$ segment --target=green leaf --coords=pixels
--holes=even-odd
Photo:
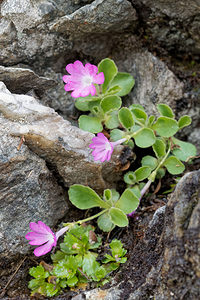
[[[119,258],[123,256],[127,253],[127,249],[126,251],[123,247],[123,245],[120,240],[115,239],[113,240],[112,241],[109,246],[110,246],[112,254],[112,255],[115,259],[116,254],[118,257]]]
[[[67,280],[67,285],[70,287],[72,287],[76,285],[78,281],[78,278],[75,276],[73,276],[73,277]]]
[[[152,128],[161,136],[166,137],[170,137],[174,135],[178,130],[179,129],[177,121],[168,117],[159,117],[156,122],[153,126]]]
[[[63,259],[64,259],[66,254],[59,250],[57,251],[56,252],[56,253],[51,255],[51,258],[54,263],[59,261]]]
[[[78,110],[83,111],[89,111],[89,105],[88,107],[89,102],[85,101],[84,98],[77,98],[75,101],[75,106]]]
[[[51,283],[47,283],[46,286],[46,294],[48,297],[52,297],[58,293],[59,289],[58,288],[57,289],[55,285]]]
[[[121,90],[121,87],[117,85],[116,85],[114,86],[113,86],[110,88],[109,89],[106,93],[106,95],[113,94],[117,95]]]
[[[92,280],[99,281],[106,276],[106,272],[107,273],[104,267],[102,266],[101,266],[95,271],[94,275],[94,279]]]
[[[118,115],[120,123],[124,126],[122,127],[124,127],[128,129],[132,127],[134,125],[134,121],[133,116],[131,112],[128,108],[124,107],[120,109]]]
[[[131,90],[133,87],[135,82],[133,78],[130,74],[121,72],[118,72],[116,76],[114,78],[110,84],[111,87],[118,85],[121,89],[117,94],[119,96],[124,96],[128,94]]]
[[[147,155],[148,156],[145,156],[143,157],[141,162],[142,166],[146,166],[150,167],[152,171],[157,167],[158,161],[155,157]]]
[[[180,174],[185,170],[185,166],[183,165],[181,161],[174,156],[169,156],[171,157],[167,158],[164,164],[164,165],[167,169],[170,174],[175,175]]]
[[[103,198],[105,201],[108,201],[112,199],[112,191],[110,189],[106,189],[105,191],[104,189]]]
[[[160,179],[164,177],[166,173],[166,170],[163,168],[159,168],[157,172],[156,177],[158,179]]]
[[[172,110],[168,105],[164,104],[158,104],[157,107],[158,110],[161,115],[166,117],[173,118],[174,118],[174,114]]]
[[[135,194],[129,189],[126,189],[123,193],[118,201],[117,201],[115,206],[121,210],[126,214],[130,213],[135,210],[138,206],[139,204],[139,200]]]
[[[42,279],[36,278],[38,279],[33,279],[29,281],[28,286],[29,289],[34,290],[42,286],[42,285],[46,285],[46,281],[45,283],[44,279]],[[44,292],[45,294],[46,290],[46,288]]]
[[[152,130],[148,128],[144,128],[140,130],[139,131],[139,132],[135,134],[134,138],[135,140],[135,142],[138,147],[145,148],[152,146],[155,143],[156,139],[153,130]]]
[[[93,274],[100,265],[97,263],[96,258],[96,254],[89,252],[87,252],[84,256],[82,266],[83,272],[87,274],[89,276]]]
[[[107,96],[102,99],[100,104],[102,109],[104,112],[105,113],[120,109],[122,103],[121,98],[115,95],[109,95],[111,96]]]
[[[175,138],[172,138],[174,144],[180,146],[178,147],[173,149],[173,154],[179,159],[183,161],[186,161],[190,158],[188,157],[196,156],[197,152],[196,148],[193,144],[186,142],[181,141]]]
[[[106,116],[105,125],[108,129],[112,129],[118,127],[119,125],[118,115],[117,112],[113,111],[115,112],[112,112],[108,115]]]
[[[85,131],[86,131],[94,133],[98,133],[102,131],[103,129],[103,127],[101,123],[101,119],[97,118],[98,117],[93,117],[85,115],[81,115],[78,121],[79,123],[79,128]]]
[[[141,197],[140,189],[138,185],[136,185],[130,188],[130,189],[135,195],[138,199]]]
[[[124,133],[125,135],[124,131],[117,129],[113,129],[110,133],[110,137],[112,141],[116,141],[121,139],[124,138]]]
[[[106,232],[110,232],[115,226],[112,222],[109,214],[107,213],[106,213],[102,214],[102,215],[98,217],[97,222],[98,226],[102,231]]]
[[[178,121],[178,125],[181,130],[183,128],[190,125],[192,121],[191,117],[186,115],[185,115],[181,117],[180,118]]]
[[[102,114],[101,113],[100,100],[96,101],[93,101],[88,103],[89,110],[97,117],[100,117],[98,116]]]
[[[158,158],[162,157],[166,155],[166,145],[163,141],[162,139],[158,138],[157,137],[156,141],[153,146],[153,149],[156,156]]]
[[[124,176],[124,179],[125,183],[129,184],[133,185],[132,184],[136,183],[136,177],[134,172],[132,171],[127,172]]]
[[[147,115],[143,110],[138,108],[135,108],[131,110],[135,118],[134,117],[135,121],[138,120],[143,123],[145,123],[145,122],[147,119]]]
[[[142,181],[147,178],[148,178],[148,177],[151,173],[151,168],[147,166],[143,166],[139,168],[134,172],[135,174],[137,182],[138,181]]]
[[[112,191],[112,201],[115,202],[119,199],[120,195],[115,189],[110,190]]]
[[[128,225],[128,219],[126,215],[123,211],[118,208],[114,208],[114,207],[110,209],[109,212],[112,222],[117,226],[122,227],[124,227]]]
[[[102,91],[104,94],[106,90],[109,85],[116,75],[118,71],[117,67],[114,62],[114,61],[108,58],[104,59],[99,63],[98,68],[99,72],[103,72],[104,74],[105,79],[103,84],[102,85]],[[115,83],[114,85],[116,85]]]
[[[71,186],[70,187],[68,193],[69,194],[69,198],[73,205],[74,205],[80,209],[86,209],[94,207],[108,208],[109,207],[107,203],[102,200],[101,199],[96,193],[95,191],[88,187],[82,185],[76,184]]]
[[[29,271],[29,274],[35,278],[41,279],[42,278],[47,278],[49,276],[49,272],[45,271],[45,268],[44,270],[43,266],[40,265],[36,267],[32,267]]]
[[[148,123],[149,126],[153,126],[151,125],[153,124],[155,120],[155,116],[153,115],[152,114],[149,118]]]
[[[139,104],[132,104],[129,106],[129,110],[134,110],[132,109],[139,108],[141,110],[145,111],[143,106]]]

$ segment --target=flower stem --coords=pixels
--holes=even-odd
[[[104,209],[104,210],[95,215],[92,216],[85,219],[76,221],[77,222],[69,223],[64,223],[64,226],[67,226],[71,225],[80,224],[87,222],[96,218],[103,214],[107,211],[108,211],[108,209]]]

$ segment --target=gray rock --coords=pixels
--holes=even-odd
[[[161,60],[146,50],[142,50],[135,45],[139,45],[136,39],[134,44],[134,39],[128,34],[126,38],[127,43],[127,47],[125,51],[117,47],[115,52],[113,53],[113,57],[116,63],[119,67],[119,71],[126,72],[130,73],[134,77],[135,81],[135,85],[131,93],[125,99],[124,103],[127,107],[133,103],[137,103],[145,107],[145,109],[149,115],[157,113],[156,105],[159,103],[165,103],[175,109],[176,107],[176,101],[183,97],[183,85]]]
[[[28,149],[27,145],[22,145],[20,149],[17,149],[20,143],[20,139],[10,135],[10,129],[13,123],[0,116],[0,199],[0,261],[6,257],[10,258],[14,254],[25,253],[31,248],[24,238],[29,229],[29,222],[41,220],[50,226],[55,226],[60,218],[64,216],[68,209],[68,206],[62,188],[57,184],[56,180],[52,174],[48,169],[44,160],[40,158]]]
[[[89,145],[94,134],[83,131],[78,128],[73,126],[61,117],[52,109],[39,104],[34,98],[26,95],[12,95],[3,84],[2,88],[4,91],[0,95],[0,110],[5,118],[13,122],[8,132],[16,136],[24,136],[25,142],[32,151],[44,159],[52,169],[56,172],[63,184],[67,187],[72,184],[77,183],[88,185],[100,191],[109,186],[113,186],[119,178],[120,173],[115,168],[117,158],[123,146],[117,147],[112,161],[104,164],[94,162]]]
[[[81,33],[85,33],[89,34],[94,33],[94,34],[110,32],[121,32],[135,22],[136,22],[137,18],[135,10],[128,1],[120,0],[95,0],[92,4],[84,6],[73,13],[74,14],[64,16],[61,18],[50,27],[51,30],[55,30],[60,32],[64,32],[70,34],[80,35]]]
[[[45,90],[51,88],[49,87],[55,86],[56,82],[53,80],[48,78],[42,77],[39,76],[29,69],[14,67],[16,68],[10,67],[6,67],[0,66],[0,81],[4,82],[5,84],[11,92],[20,93],[25,93],[33,89],[40,94],[42,94]]]
[[[129,258],[126,264],[118,275],[114,278],[113,287],[101,290],[97,289],[82,293],[82,298],[88,300],[92,299],[117,300],[147,300],[152,299],[159,300],[186,299],[191,300],[199,298],[200,283],[199,279],[200,275],[200,238],[199,234],[200,230],[200,170],[185,174],[178,184],[175,191],[171,196],[166,206],[158,209],[155,213],[146,230],[144,236],[129,253]]]
[[[182,59],[182,53],[191,53],[199,55],[200,53],[200,47],[199,43],[200,33],[199,17],[200,9],[200,5],[199,0],[192,0],[188,6],[188,0],[178,1],[173,1],[169,0],[165,1],[161,0],[157,0],[153,1],[149,0],[131,0],[132,4],[140,16],[140,22],[143,26],[145,32],[145,36],[154,43],[166,49],[170,52],[175,51],[175,55],[179,55]]]

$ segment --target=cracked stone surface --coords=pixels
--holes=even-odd
[[[13,67],[6,67],[0,66],[0,81],[3,81],[8,88],[11,92],[20,93],[25,93],[33,89],[40,94],[45,92],[45,90],[55,86],[56,82],[52,79],[41,77],[34,73],[32,70],[23,68]]]
[[[97,33],[116,32],[121,32],[137,20],[136,12],[134,8],[132,7],[130,2],[122,0],[97,0],[88,5],[87,5],[79,9],[72,14],[64,16],[61,18],[50,27],[50,29],[71,34],[79,35],[82,33],[92,33],[99,34]],[[77,33],[77,28],[79,29]]]

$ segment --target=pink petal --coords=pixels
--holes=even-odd
[[[64,75],[62,78],[65,83],[69,82],[70,81],[72,76],[70,75]]]
[[[83,74],[84,74],[84,67],[81,61],[78,60],[74,62],[74,67],[76,71],[77,72]]]
[[[85,66],[86,71],[87,69],[88,74],[93,75],[91,76],[95,76],[97,74],[98,70],[98,68],[96,66],[89,63],[88,62]]]
[[[90,93],[90,87],[86,86],[88,87],[83,88],[80,93],[81,98],[82,97],[85,97],[89,95]]]
[[[93,85],[91,85],[90,88],[90,93],[93,97],[96,93],[96,87]]]
[[[44,255],[49,252],[50,252],[53,246],[54,246],[54,242],[53,244],[50,240],[49,242],[41,246],[36,248],[34,251],[35,256],[39,257],[40,256]]]
[[[103,84],[105,79],[104,74],[102,71],[101,73],[100,73],[96,75],[95,76],[93,80],[94,83],[99,84]]]
[[[74,73],[75,69],[73,64],[71,63],[67,65],[66,68],[67,72],[71,74]]]

